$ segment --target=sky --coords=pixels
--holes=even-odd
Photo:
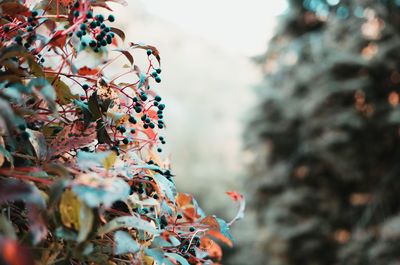
[[[273,30],[276,24],[276,16],[283,13],[287,8],[287,4],[286,0],[275,0],[271,1],[263,0],[203,0],[199,1],[189,0],[141,0],[145,6],[148,12],[170,22],[174,23],[184,30],[197,35],[212,43],[216,44],[228,51],[238,52],[243,55],[250,56],[256,55],[265,51],[267,41],[272,36]]]

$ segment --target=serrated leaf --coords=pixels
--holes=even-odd
[[[167,197],[170,201],[174,202],[175,200],[176,192],[176,188],[174,184],[161,174],[154,174],[153,176],[156,182],[163,192]]]
[[[99,236],[121,228],[133,228],[145,231],[154,234],[159,234],[159,232],[155,227],[155,225],[138,217],[134,216],[124,216],[120,217],[117,217],[112,220],[99,229],[98,232]]]
[[[166,254],[165,252],[165,255],[171,258],[172,258],[177,261],[182,265],[190,265],[186,259],[180,255],[176,253],[171,253],[167,252]]]
[[[117,255],[121,255],[131,253],[135,253],[139,251],[140,250],[140,246],[136,241],[132,239],[131,235],[124,231],[116,231],[114,235],[114,243],[115,241],[114,249],[114,254]]]
[[[126,200],[129,195],[130,191],[130,187],[125,181],[120,178],[115,177],[111,178],[104,178],[94,173],[88,174],[82,174],[77,177],[74,184],[73,183],[72,189],[77,196],[91,208],[99,207],[100,204],[103,204],[106,208],[111,206],[115,201],[122,200]]]

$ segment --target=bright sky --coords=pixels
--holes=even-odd
[[[271,1],[263,0],[203,0],[199,1],[191,0],[141,0],[149,12],[175,24],[187,31],[194,33],[209,41],[216,43],[223,48],[232,51],[239,52],[245,55],[254,55],[262,53],[265,50],[267,41],[272,34],[276,23],[276,16],[283,13],[287,8],[287,4],[286,0],[275,0]]]

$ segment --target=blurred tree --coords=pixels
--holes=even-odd
[[[243,260],[249,256],[258,264],[288,265],[311,264],[399,264],[400,250],[400,137],[400,1],[390,0],[304,0],[290,0],[290,12],[284,17],[265,55],[258,58],[265,74],[265,79],[257,91],[261,101],[245,135],[249,150],[254,154],[250,169],[251,178],[248,182],[257,223],[254,244],[247,244],[231,264],[243,264]]]

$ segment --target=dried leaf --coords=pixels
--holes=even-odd
[[[93,142],[96,138],[96,130],[95,123],[90,124],[88,127],[85,127],[84,122],[79,121],[74,124],[66,126],[60,133],[58,133],[56,138],[51,142],[50,146],[52,151],[51,156],[55,156],[69,151],[89,144]]]

